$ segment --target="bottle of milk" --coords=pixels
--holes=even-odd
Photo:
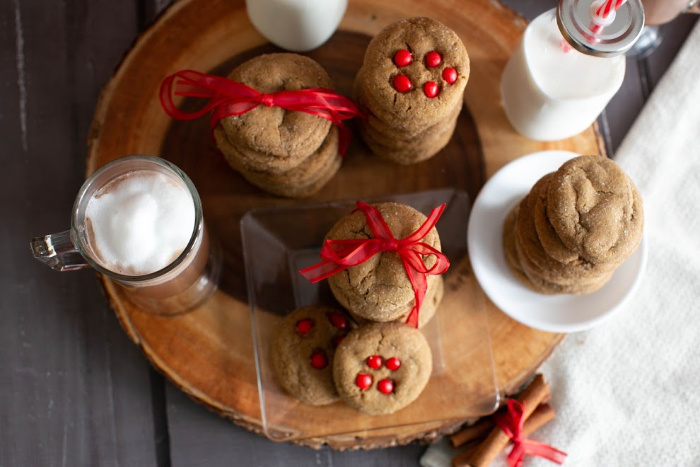
[[[527,27],[519,44],[505,67],[501,80],[501,95],[506,116],[516,131],[529,138],[542,141],[554,141],[574,136],[592,124],[621,86],[625,72],[625,52],[633,45],[642,29],[644,18],[640,0],[628,0],[605,18],[596,17],[595,11],[602,1],[582,0],[561,0],[557,8],[540,15]]]

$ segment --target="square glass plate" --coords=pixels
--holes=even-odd
[[[474,278],[467,254],[466,235],[470,206],[467,194],[456,190],[445,189],[362,200],[367,202],[392,201],[412,206],[427,216],[433,207],[448,203],[436,227],[440,235],[443,252],[452,264],[444,275],[445,285],[444,297],[434,318],[421,329],[430,344],[433,356],[433,371],[430,381],[418,399],[392,415],[372,416],[361,413],[340,402],[324,406],[311,406],[300,402],[283,391],[275,382],[270,357],[271,341],[278,323],[288,313],[299,307],[314,304],[322,304],[340,307],[335,300],[326,281],[311,285],[298,271],[319,261],[319,253],[325,235],[335,222],[355,209],[354,200],[251,210],[242,219],[241,226],[256,364],[262,424],[265,435],[274,440],[292,440],[342,435],[363,437],[370,433],[400,431],[428,423],[476,417],[492,412],[499,402],[485,306],[485,296]]]

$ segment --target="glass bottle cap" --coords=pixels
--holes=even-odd
[[[557,8],[557,24],[563,36],[572,47],[585,54],[603,57],[610,57],[622,54],[629,50],[639,37],[644,24],[644,11],[640,0],[628,0],[604,20],[595,18],[595,9],[604,1],[584,0],[561,0]]]

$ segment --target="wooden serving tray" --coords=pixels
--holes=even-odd
[[[501,72],[527,24],[508,9],[491,0],[397,1],[351,0],[338,32],[322,47],[308,54],[328,70],[338,91],[349,96],[353,79],[370,38],[389,23],[412,16],[430,16],[458,32],[469,52],[471,72],[457,129],[449,145],[431,160],[411,166],[398,166],[372,158],[363,144],[355,139],[338,175],[311,200],[288,200],[270,196],[250,185],[228,166],[213,144],[206,118],[190,122],[173,122],[161,109],[157,93],[163,77],[184,68],[224,75],[237,64],[259,53],[277,51],[250,25],[243,0],[180,0],[166,10],[154,25],[139,38],[101,94],[90,133],[87,173],[114,159],[128,154],[153,154],[168,158],[189,174],[201,194],[207,226],[224,248],[224,275],[220,290],[203,307],[183,316],[171,318],[155,316],[136,309],[109,279],[101,278],[110,303],[126,332],[154,365],[187,394],[210,409],[251,430],[262,431],[239,224],[241,218],[250,208],[344,199],[356,199],[442,188],[465,190],[473,200],[487,178],[506,163],[524,154],[549,149],[567,150],[583,154],[599,154],[605,150],[594,126],[570,139],[552,143],[536,142],[517,135],[508,123],[500,103],[499,86]],[[488,315],[498,386],[503,394],[513,394],[534,372],[564,336],[541,332],[514,322],[488,302]],[[374,431],[364,437],[338,436],[308,439],[301,442],[314,447],[326,443],[336,449],[381,447],[429,438],[454,430],[466,420],[453,419],[394,429]],[[450,335],[443,337],[444,345],[458,345]]]

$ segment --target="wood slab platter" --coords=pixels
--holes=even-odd
[[[430,16],[458,32],[470,54],[471,73],[457,130],[448,146],[431,160],[411,166],[397,166],[371,158],[365,145],[355,139],[340,171],[330,183],[310,200],[285,200],[268,195],[251,186],[228,166],[212,141],[206,118],[190,122],[174,122],[161,110],[157,92],[164,77],[183,68],[224,75],[238,63],[260,53],[276,51],[249,23],[243,0],[180,0],[167,9],[154,25],[139,38],[101,94],[90,135],[87,174],[117,157],[132,154],[156,154],[175,162],[192,178],[202,197],[207,225],[224,248],[224,273],[221,288],[209,302],[187,315],[171,318],[155,316],[136,309],[111,280],[101,278],[110,303],[126,332],[154,365],[187,394],[210,409],[257,433],[262,429],[244,274],[239,221],[253,207],[280,206],[317,201],[356,199],[450,187],[468,192],[472,201],[487,178],[507,162],[528,153],[550,149],[567,150],[583,154],[599,154],[604,150],[595,125],[571,139],[550,143],[534,142],[516,134],[508,123],[499,100],[500,73],[527,24],[514,13],[493,0],[393,1],[351,0],[338,32],[322,47],[308,54],[328,70],[338,91],[348,96],[369,39],[386,25],[409,16]],[[488,302],[488,316],[498,386],[502,394],[513,394],[562,340],[564,335],[541,332],[518,324]],[[431,438],[458,428],[465,420],[450,420],[368,433],[366,437],[332,436],[302,440],[302,444],[317,446],[327,444],[336,449],[380,447]]]

